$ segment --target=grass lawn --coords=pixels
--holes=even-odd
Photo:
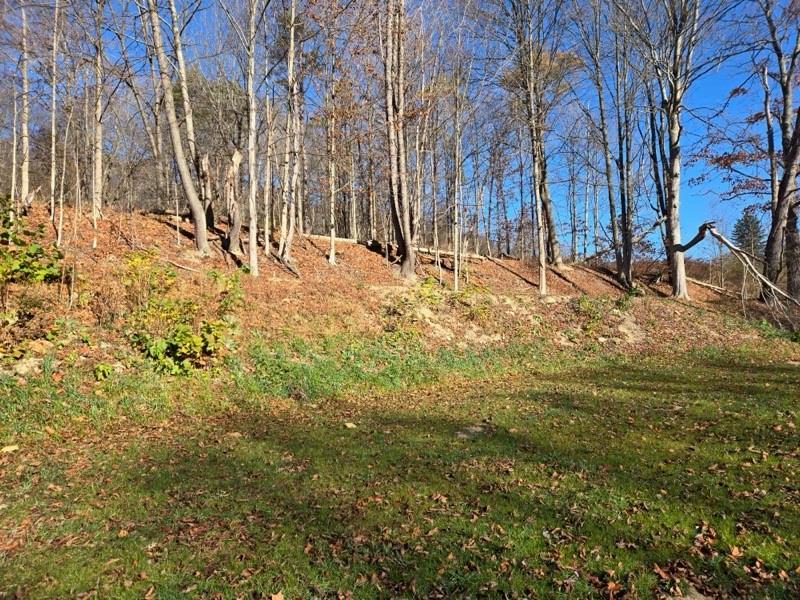
[[[769,362],[751,351],[710,351],[660,358],[539,357],[520,353],[512,367],[479,369],[469,360],[459,376],[437,376],[438,382],[421,380],[410,390],[383,381],[336,394],[289,389],[275,396],[275,382],[257,368],[236,367],[211,378],[172,378],[155,374],[115,375],[101,384],[89,384],[76,373],[55,384],[47,374],[23,387],[2,380],[0,452],[0,597],[62,598],[93,594],[101,598],[207,598],[412,597],[650,597],[692,587],[709,596],[796,598],[800,596],[800,367],[781,361]],[[343,362],[334,360],[327,368],[341,377]]]

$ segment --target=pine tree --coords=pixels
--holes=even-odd
[[[752,210],[746,209],[736,223],[734,227],[732,237],[738,247],[755,256],[760,257],[763,255],[766,237],[761,222]]]

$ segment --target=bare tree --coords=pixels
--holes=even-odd
[[[173,95],[169,93],[164,93],[164,101],[175,161],[180,177],[183,189],[188,202],[195,230],[195,246],[202,255],[208,255],[209,249],[206,228],[205,210],[195,188],[183,148]],[[169,73],[169,64],[162,39],[160,18],[156,4],[156,0],[147,0],[148,13],[151,26],[151,33],[163,90],[167,91],[172,89]]]
[[[681,243],[680,207],[683,158],[682,148],[684,127],[683,122],[687,92],[699,79],[729,55],[729,49],[718,44],[714,47],[709,43],[718,32],[725,17],[733,11],[740,2],[736,0],[648,0],[636,5],[612,0],[639,52],[649,68],[649,74],[660,96],[659,109],[663,114],[666,123],[667,143],[666,162],[664,166],[665,190],[666,242],[671,271],[673,297],[689,299],[684,254],[686,249]]]
[[[389,181],[390,209],[393,226],[402,259],[400,272],[403,277],[410,278],[414,276],[416,264],[416,255],[413,247],[412,212],[408,189],[405,119],[405,34],[404,25],[406,16],[404,0],[386,0],[385,19],[381,19],[381,50],[384,69],[384,96],[390,172]]]
[[[22,27],[21,32],[22,51],[20,65],[22,76],[20,127],[21,159],[20,168],[20,197],[25,208],[29,204],[30,184],[29,180],[30,174],[30,135],[29,131],[30,115],[29,55],[28,23],[26,3],[22,3],[21,10]]]

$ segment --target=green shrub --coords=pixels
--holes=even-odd
[[[572,302],[573,309],[575,310],[576,314],[585,318],[586,322],[583,327],[584,331],[590,333],[597,329],[602,323],[607,309],[606,299],[602,298],[593,298],[584,294]]]
[[[150,250],[139,250],[128,253],[125,258],[125,267],[122,273],[121,281],[125,289],[125,294],[129,309],[134,310],[144,307],[155,297],[164,295],[172,289],[177,276],[175,271],[171,266],[160,263],[157,259],[155,252]]]
[[[216,287],[213,298],[201,303],[174,296],[173,290],[176,279],[175,271],[159,263],[153,252],[135,252],[128,255],[122,279],[131,311],[126,320],[126,333],[133,346],[152,362],[157,371],[177,375],[182,375],[213,365],[224,353],[236,328],[235,311],[244,303],[239,272],[227,276],[214,271],[209,274]],[[205,313],[201,312],[201,304],[206,307]]]
[[[779,328],[769,321],[763,319],[754,323],[755,328],[760,332],[763,337],[770,339],[783,339],[795,342],[800,344],[800,331],[792,331],[787,329]]]
[[[450,297],[450,301],[453,306],[463,310],[468,320],[481,322],[487,320],[490,314],[491,304],[490,296],[487,289],[483,287],[475,285],[467,285],[457,292],[453,292]]]
[[[217,287],[219,297],[218,308],[218,314],[223,317],[232,314],[244,305],[244,294],[241,283],[241,275],[244,271],[241,268],[230,275],[226,275],[215,270],[209,272],[210,277]]]
[[[52,281],[59,278],[61,271],[61,262],[62,256],[59,250],[44,243],[44,226],[40,225],[34,229],[27,229],[22,218],[12,219],[7,201],[0,201],[0,305],[5,309],[7,305],[10,285],[16,283],[32,283]]]
[[[94,368],[93,372],[96,381],[101,382],[106,380],[110,376],[113,371],[113,367],[107,363],[98,363]]]

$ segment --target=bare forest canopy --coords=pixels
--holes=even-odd
[[[757,256],[730,243],[725,246],[753,275],[765,297],[776,302],[800,297],[800,207],[795,190],[800,156],[800,115],[795,98],[800,52],[800,12],[795,2],[762,0],[388,0],[8,0],[0,7],[0,101],[1,191],[16,216],[37,202],[48,207],[59,245],[68,249],[72,233],[63,229],[65,210],[82,217],[80,226],[96,228],[106,209],[174,213],[191,220],[197,252],[238,254],[255,277],[261,260],[277,260],[297,274],[291,251],[296,235],[318,234],[328,238],[328,261],[335,265],[337,238],[371,242],[393,257],[404,276],[413,276],[420,250],[447,257],[457,285],[462,261],[470,255],[526,257],[539,263],[539,292],[546,295],[548,266],[599,258],[612,261],[619,282],[632,288],[634,259],[645,255],[666,257],[673,296],[689,297],[684,254],[706,231],[728,240],[708,226],[689,244],[681,238],[681,200],[688,186],[686,167],[717,183],[716,194],[748,204],[768,232]],[[703,104],[703,85],[722,70],[734,74],[719,106]]]

